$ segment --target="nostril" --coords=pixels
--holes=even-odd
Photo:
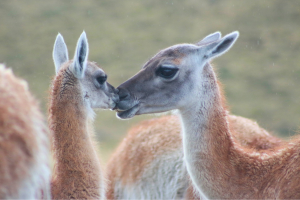
[[[121,101],[125,99],[130,97],[130,95],[128,91],[128,90],[122,88],[118,88],[119,92],[118,93],[120,102]]]

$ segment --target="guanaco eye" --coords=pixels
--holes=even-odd
[[[165,66],[160,66],[156,71],[156,75],[166,79],[170,79],[174,77],[176,74],[178,70],[178,68],[169,67]]]
[[[107,75],[103,76],[99,76],[96,78],[97,82],[101,85],[107,80]]]

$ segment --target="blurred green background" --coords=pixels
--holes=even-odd
[[[196,42],[212,32],[221,31],[224,35],[235,30],[240,31],[240,37],[231,51],[213,62],[218,71],[219,77],[224,86],[229,106],[234,114],[254,119],[263,127],[284,137],[295,134],[300,124],[300,87],[300,1],[294,0],[285,1],[247,0],[235,1],[207,0],[154,0],[150,1],[136,0],[125,1],[109,0],[94,1],[90,0],[80,1],[73,0],[55,1],[35,1],[31,0],[23,1],[11,0],[0,2],[0,62],[4,62],[9,67],[19,76],[27,80],[34,95],[40,100],[42,108],[46,115],[47,98],[50,81],[54,74],[54,67],[52,59],[52,49],[56,35],[59,31],[64,37],[69,49],[69,55],[72,59],[77,40],[83,30],[87,33],[90,49],[89,60],[97,62],[108,74],[110,83],[117,86],[136,73],[149,58],[161,49],[177,43],[191,43]],[[97,115],[95,126],[103,158],[106,160],[119,142],[125,135],[128,128],[139,121],[154,116],[139,116],[131,120],[118,120],[113,111],[99,111]]]

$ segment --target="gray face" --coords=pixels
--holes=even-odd
[[[95,62],[90,62],[87,60],[89,51],[87,39],[85,31],[83,32],[78,40],[76,47],[74,58],[72,61],[67,61],[69,60],[67,47],[61,34],[58,34],[54,43],[53,56],[56,72],[59,73],[61,67],[64,63],[68,62],[68,70],[75,76],[66,76],[68,81],[74,81],[76,78],[80,84],[80,88],[82,97],[88,108],[97,108],[110,109],[114,108],[119,99],[117,90],[107,82],[107,76],[103,70],[97,66]]]
[[[115,103],[118,102],[118,97],[117,93],[118,91],[105,80],[107,80],[107,76],[103,70],[96,65],[96,63],[92,62],[88,62],[86,67],[85,74],[83,78],[79,80],[82,86],[82,90],[84,99],[90,106],[92,108],[96,108],[111,109],[115,107]]]
[[[176,45],[161,51],[145,64],[141,71],[118,87],[119,91],[120,102],[117,105],[118,116],[121,118],[130,118],[135,115],[163,112],[178,108],[185,97],[186,91],[193,90],[193,86],[192,81],[185,81],[192,78],[193,78],[194,69],[190,67],[190,58],[197,54],[197,46],[188,44],[183,44],[181,45]]]
[[[196,104],[202,106],[202,100],[209,98],[208,93],[212,90],[210,82],[215,81],[213,70],[208,63],[212,58],[220,56],[229,50],[239,36],[238,32],[231,33],[222,38],[220,33],[217,32],[209,35],[195,45],[189,44],[181,44],[170,47],[161,51],[146,63],[142,70],[130,79],[119,86],[119,94],[120,102],[116,105],[117,115],[121,118],[130,118],[136,115],[150,113],[155,113],[178,109],[182,111],[187,109],[194,109]]]

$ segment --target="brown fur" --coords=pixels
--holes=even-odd
[[[142,173],[144,172],[154,159],[164,154],[175,151],[180,148],[182,148],[181,129],[180,120],[178,116],[172,115],[168,115],[142,122],[130,129],[127,136],[121,143],[109,161],[107,167],[108,184],[107,191],[107,199],[114,199],[114,186],[116,180],[121,180],[123,185],[129,185],[138,181]],[[280,145],[283,141],[273,136],[269,135],[267,131],[260,127],[259,127],[257,123],[242,117],[231,115],[229,116],[230,124],[230,128],[239,142],[244,146],[261,150],[270,149]],[[192,199],[194,194],[189,192],[194,191],[193,187],[191,185],[187,196],[188,199]],[[243,134],[236,134],[243,130],[244,130]]]
[[[38,107],[38,103],[32,96],[28,90],[28,87],[26,82],[15,77],[10,70],[1,65],[0,68],[0,175],[0,199],[11,198],[32,198],[32,196],[27,196],[30,191],[24,191],[25,188],[35,190],[36,198],[41,198],[41,192],[45,194],[45,198],[50,195],[46,188],[42,187],[47,186],[40,183],[44,181],[35,184],[42,184],[38,186],[34,185],[31,179],[34,172],[37,176],[41,175],[37,171],[33,172],[33,170],[39,170],[42,165],[47,168],[49,174],[50,173],[49,164],[47,161],[48,155],[41,155],[45,157],[45,163],[41,163],[38,153],[42,152],[41,145],[45,148],[46,152],[49,148],[49,136],[44,119]],[[24,183],[28,184],[28,186],[24,188]]]
[[[86,110],[83,104],[83,100],[80,87],[77,80],[69,69],[71,63],[70,61],[61,67],[62,68],[54,79],[50,95],[49,114],[49,127],[54,136],[53,143],[53,150],[55,158],[55,164],[52,182],[52,193],[53,199],[93,199],[100,198],[100,193],[102,189],[100,184],[103,180],[101,172],[99,160],[93,146],[92,136],[90,132],[89,123]]]
[[[201,195],[213,199],[300,199],[300,160],[299,156],[300,150],[299,138],[289,143],[282,143],[275,140],[268,141],[266,145],[256,139],[248,142],[247,140],[253,138],[248,132],[252,132],[251,127],[239,128],[234,133],[230,117],[224,103],[225,99],[220,90],[215,73],[208,62],[214,58],[223,54],[230,49],[239,36],[239,32],[234,32],[207,45],[199,46],[184,44],[171,46],[161,51],[147,63],[139,73],[119,86],[119,90],[129,94],[118,103],[117,107],[118,111],[117,115],[123,119],[131,118],[136,115],[166,111],[177,108],[181,116],[183,135],[183,150],[185,166],[195,187]],[[159,73],[153,74],[158,67],[172,63],[177,58],[182,59],[182,63],[176,66],[179,72],[173,72],[167,77]],[[217,32],[206,37],[201,41],[210,40],[206,38],[220,38],[221,34]],[[260,151],[242,145],[262,145]],[[186,57],[177,56],[176,53],[178,49],[187,55]],[[139,162],[133,170],[133,174],[139,173]],[[241,143],[235,135],[246,136]],[[126,141],[130,145],[129,149],[136,144]],[[172,135],[169,131],[163,134]],[[111,177],[121,176],[119,173]],[[134,156],[137,152],[132,152]],[[124,162],[115,165],[121,164],[128,163]],[[143,166],[147,172],[147,167]],[[123,179],[118,177],[118,181]],[[138,184],[138,180],[133,180]]]
[[[190,179],[189,184],[189,185],[186,191],[186,193],[184,197],[185,200],[192,200],[196,199],[194,200],[198,199],[201,200],[201,196],[200,195],[196,189],[193,185],[192,181]]]
[[[128,134],[119,146],[108,163],[106,171],[108,180],[109,180],[106,195],[107,199],[114,199],[114,187],[116,179],[121,180],[124,185],[137,181],[139,177],[147,165],[149,165],[154,158],[154,156],[158,156],[166,151],[173,151],[182,145],[180,138],[180,125],[176,116],[171,116],[169,117],[164,117],[141,122],[141,123],[129,130]],[[163,133],[170,133],[171,135]]]
[[[230,122],[223,106],[222,99],[218,90],[214,92],[215,96],[210,100],[214,105],[211,110],[207,111],[209,116],[207,125],[208,129],[201,133],[205,139],[207,150],[198,154],[193,154],[194,162],[190,163],[195,171],[191,176],[198,177],[200,173],[205,178],[205,182],[195,181],[203,191],[212,198],[237,199],[300,199],[300,164],[299,156],[300,150],[299,139],[272,149],[272,151],[264,151],[258,152],[243,146],[239,143],[228,126]],[[211,75],[210,85],[216,85],[215,75]],[[195,172],[198,168],[199,172]]]
[[[136,183],[140,180],[141,176],[154,159],[182,148],[181,127],[179,117],[170,115],[154,119],[144,121],[130,129],[127,136],[121,143],[109,161],[107,166],[108,184],[106,195],[108,199],[115,199],[115,190],[116,181],[121,181],[124,186]],[[257,123],[242,117],[231,115],[229,117],[230,124],[229,122],[230,129],[239,143],[243,146],[261,151],[262,150],[271,150],[285,142],[271,135],[267,131],[260,127]],[[200,198],[191,183],[186,193],[186,199],[198,199]],[[227,108],[225,96],[222,88],[222,84],[218,81],[218,85],[220,89],[220,96],[222,100],[222,107]]]

